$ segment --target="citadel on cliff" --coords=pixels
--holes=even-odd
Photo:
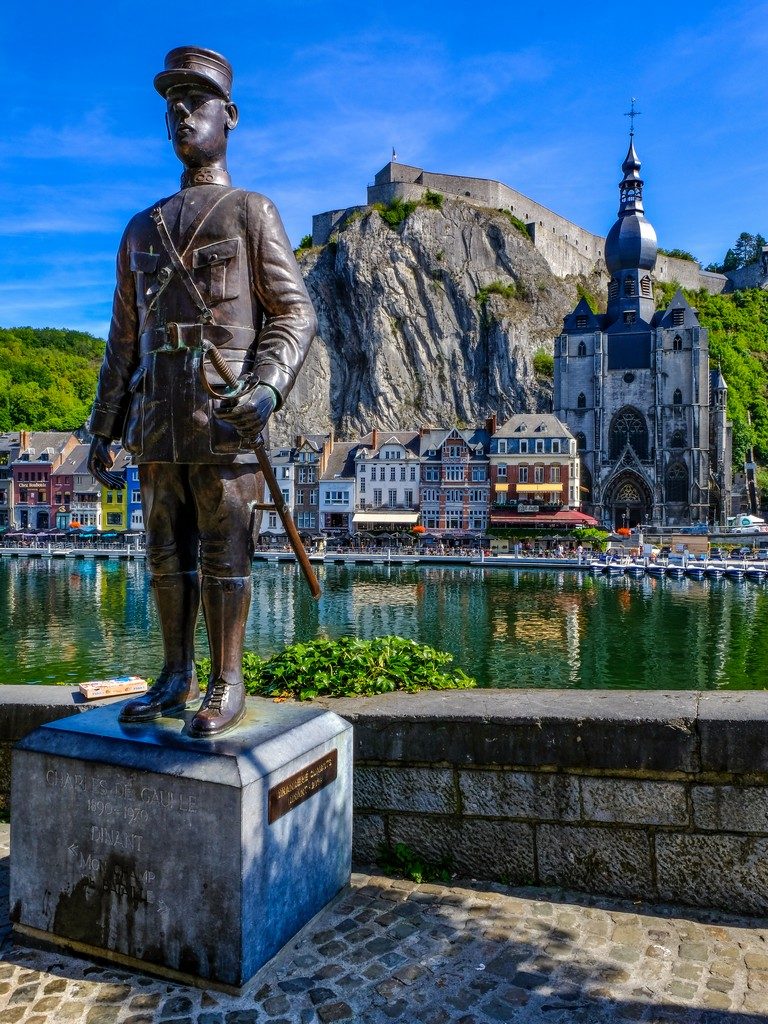
[[[347,222],[370,211],[371,205],[423,199],[428,191],[488,211],[507,211],[524,224],[535,248],[556,278],[598,278],[608,285],[607,312],[594,313],[584,298],[564,320],[562,332],[554,341],[554,382],[551,409],[576,439],[581,461],[580,507],[613,528],[651,522],[667,525],[711,522],[723,525],[731,511],[731,428],[726,419],[727,384],[718,369],[710,368],[707,335],[692,307],[679,291],[666,310],[655,311],[653,281],[678,283],[683,288],[719,293],[759,282],[733,280],[744,272],[727,275],[703,271],[696,262],[658,254],[655,232],[643,213],[641,172],[631,133],[620,189],[619,217],[606,238],[590,233],[499,181],[440,174],[392,161],[377,174],[367,193],[368,206],[326,212],[313,217],[313,244],[322,247],[342,233]],[[510,463],[508,480],[512,483],[518,468]],[[523,474],[536,470],[520,466]]]

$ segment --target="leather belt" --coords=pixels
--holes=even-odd
[[[140,357],[154,353],[173,353],[189,349],[200,350],[205,339],[218,348],[245,352],[250,348],[257,334],[253,328],[230,325],[206,324],[183,324],[171,322],[159,327],[145,331],[140,335]]]

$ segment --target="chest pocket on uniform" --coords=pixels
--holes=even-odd
[[[203,285],[204,293],[211,304],[238,297],[240,272],[240,238],[233,238],[215,242],[193,250],[192,263],[196,279]]]

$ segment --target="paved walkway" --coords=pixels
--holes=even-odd
[[[424,885],[355,873],[351,887],[237,997],[185,987],[55,953],[45,953],[13,945],[7,920],[9,828],[0,828],[0,1024],[281,1024],[330,1024],[339,1020],[367,1024],[486,1024],[536,1022],[579,1024],[626,1021],[691,1024],[741,1024],[768,1021],[768,922],[536,890],[517,890],[489,884]]]

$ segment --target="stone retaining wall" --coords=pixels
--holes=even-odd
[[[554,885],[603,894],[716,907],[752,914],[768,914],[768,692],[723,693],[539,690],[476,690],[322,702],[355,725],[355,857],[360,864],[376,860],[382,847],[403,843],[426,862],[449,861],[459,874],[517,884]],[[10,743],[38,723],[83,709],[66,689],[51,687],[3,687],[0,697],[0,749],[5,753],[0,786],[6,787]]]

